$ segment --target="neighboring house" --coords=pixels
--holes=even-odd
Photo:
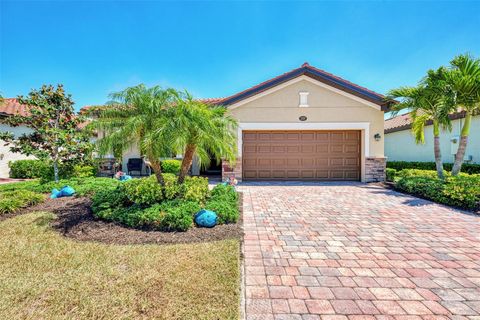
[[[369,182],[384,180],[385,165],[383,132],[384,128],[384,111],[389,110],[384,96],[311,66],[306,63],[300,67],[234,95],[225,98],[205,99],[206,103],[225,106],[229,110],[229,114],[238,121],[238,158],[235,168],[230,168],[225,162],[221,167],[222,177],[234,176],[240,180],[348,180]],[[129,157],[140,157],[137,148],[133,147],[124,156],[124,166]],[[193,174],[201,173],[196,162],[191,170]]]
[[[8,178],[10,170],[8,164],[11,161],[19,160],[24,159],[33,159],[33,156],[26,156],[20,153],[14,153],[10,151],[10,146],[5,146],[4,141],[0,140],[0,178]],[[26,115],[27,110],[26,106],[19,103],[17,99],[11,98],[7,98],[0,102],[0,117],[6,117],[11,116],[15,114]],[[25,133],[30,133],[32,130],[24,126],[12,127],[5,124],[0,123],[0,132],[6,132],[4,131],[12,132],[15,136],[19,136]]]
[[[385,151],[388,161],[415,161],[430,162],[434,161],[433,132],[433,126],[428,122],[425,131],[425,144],[417,144],[411,130],[411,118],[409,113],[392,118],[385,121]],[[442,157],[443,163],[453,163],[455,155],[458,147],[461,130],[464,123],[464,113],[460,112],[451,115],[452,125],[452,131],[442,130],[440,138]],[[473,116],[465,157],[465,162],[476,163],[480,163],[480,115]]]

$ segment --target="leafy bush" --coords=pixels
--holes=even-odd
[[[181,188],[177,181],[177,176],[173,174],[164,173],[163,176],[165,184],[164,189],[164,198],[168,200],[172,200],[176,198],[180,192]]]
[[[176,175],[178,175],[180,171],[181,165],[181,161],[179,160],[173,159],[169,159],[167,160],[163,160],[161,163],[162,172],[165,173],[170,173]]]
[[[73,168],[73,176],[79,178],[95,177],[97,169],[93,166],[83,165],[75,165]]]
[[[203,203],[208,195],[209,191],[208,184],[208,179],[203,177],[186,177],[183,184],[180,187],[180,197],[188,201],[195,201],[201,203]]]
[[[49,175],[51,170],[53,174],[53,166],[51,169],[51,165],[48,161],[38,160],[16,160],[18,161],[9,162],[10,172],[10,177],[17,179],[30,179],[41,178]]]
[[[386,168],[386,179],[387,181],[391,181],[393,182],[395,178],[397,171],[397,170],[390,168]]]
[[[238,195],[234,188],[231,186],[220,184],[213,188],[210,194],[210,198],[207,202],[205,206],[206,209],[216,212],[218,219],[218,224],[233,223],[238,221],[239,214],[238,205]]]
[[[113,189],[107,189],[99,191],[92,196],[92,211],[99,216],[105,217],[111,214],[114,209],[117,209],[131,204],[131,203],[126,195],[124,186],[120,185]]]
[[[436,170],[435,162],[419,162],[397,161],[387,161],[387,168],[395,169],[398,171],[405,169],[410,169],[431,170]],[[462,166],[462,172],[470,174],[480,174],[480,164],[476,164],[464,163]],[[444,170],[451,171],[453,164],[451,163],[443,163]]]
[[[156,178],[153,174],[152,176],[146,178],[134,179],[125,182],[125,191],[126,195],[131,202],[141,205],[152,205],[161,202],[163,199],[163,193],[161,185],[157,182]]]
[[[8,191],[0,193],[0,214],[11,213],[17,211],[18,209],[27,207],[39,203],[44,200],[44,195],[30,191],[24,191],[20,192],[14,191]]]
[[[472,175],[462,174],[456,177],[451,176],[447,174],[444,180],[438,179],[435,171],[410,169],[412,170],[403,170],[398,173],[399,178],[395,185],[396,189],[434,201],[440,203],[468,209],[478,209],[480,204],[480,175]]]
[[[105,208],[98,206],[93,208],[94,214],[98,217],[106,220],[118,222],[131,227],[143,227],[168,231],[186,231],[193,225],[193,215],[201,209],[200,205],[196,202],[190,201],[171,200],[155,204],[149,207],[145,208],[135,204],[127,207],[117,206],[112,202],[113,207]],[[100,208],[102,210],[95,211]]]

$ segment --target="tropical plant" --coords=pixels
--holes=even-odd
[[[436,71],[430,70],[425,78],[415,87],[402,87],[389,91],[389,97],[393,99],[401,97],[401,101],[393,107],[394,114],[404,109],[410,110],[410,115],[412,119],[412,131],[417,143],[425,143],[425,127],[428,121],[431,121],[433,125],[434,147],[434,155],[438,177],[443,179],[443,166],[441,157],[440,140],[440,128],[447,129],[451,129],[451,123],[448,115],[451,110],[451,105],[445,97],[445,86],[444,81],[440,78],[445,71],[442,67]]]
[[[103,108],[96,109],[96,118],[91,125],[100,132],[101,138],[97,141],[100,154],[106,154],[114,151],[117,153],[138,144],[140,148],[140,152],[147,157],[159,183],[164,186],[160,158],[171,155],[170,137],[160,135],[162,126],[167,122],[166,113],[170,106],[176,104],[179,94],[173,89],[163,89],[157,85],[149,88],[141,84],[110,95],[112,100]]]
[[[51,160],[53,164],[55,181],[59,181],[59,164],[68,162],[73,163],[83,161],[90,156],[92,148],[88,131],[81,128],[84,121],[83,117],[75,114],[73,107],[74,103],[70,95],[66,93],[62,85],[55,87],[51,85],[43,85],[39,90],[33,89],[26,97],[18,96],[19,102],[28,106],[28,114],[24,115],[18,114],[2,118],[1,122],[13,127],[24,125],[32,131],[16,137],[12,132],[1,132],[0,138],[6,142],[12,152],[28,155],[33,155],[42,160]]]
[[[465,120],[461,132],[458,150],[456,152],[454,164],[452,170],[452,175],[456,176],[460,172],[463,162],[465,154],[473,116],[480,111],[480,59],[476,59],[466,54],[455,57],[450,63],[450,66],[443,76],[446,82],[451,91],[451,96],[455,111],[463,111],[465,114]]]
[[[183,182],[188,172],[191,167],[194,156],[197,156],[201,165],[209,165],[212,156],[216,157],[218,162],[224,159],[233,164],[236,158],[236,138],[233,130],[237,127],[237,122],[231,117],[226,114],[226,109],[221,106],[212,106],[193,99],[191,95],[186,92],[179,95],[176,106],[168,108],[167,113],[163,126],[158,130],[158,134],[164,137],[162,141],[166,139],[171,139],[172,147],[179,153],[183,153],[183,157],[178,179],[180,184]]]

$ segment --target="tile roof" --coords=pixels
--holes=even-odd
[[[6,98],[1,102],[0,103],[0,115],[19,115],[24,116],[28,115],[28,111],[29,107],[27,105],[21,104],[20,104],[16,98]]]
[[[411,113],[406,113],[408,114],[399,115],[395,117],[385,120],[384,127],[384,133],[386,134],[394,132],[406,130],[411,128]],[[460,119],[465,117],[465,111],[458,111],[449,115],[450,120]],[[432,124],[432,120],[426,121],[427,126]],[[478,114],[473,114],[476,115]]]

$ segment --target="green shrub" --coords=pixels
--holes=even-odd
[[[410,169],[431,170],[436,170],[435,162],[419,162],[397,161],[387,161],[387,168],[395,169],[398,171],[405,169]],[[462,166],[462,172],[470,174],[480,174],[480,164],[476,164],[464,163]],[[451,171],[453,164],[451,163],[443,163],[444,170]]]
[[[215,186],[210,193],[210,198],[207,202],[205,206],[206,209],[216,212],[218,219],[218,224],[233,223],[238,221],[239,214],[238,205],[238,194],[232,186],[220,184]]]
[[[480,175],[472,175],[462,174],[456,177],[450,176],[450,174],[446,174],[446,178],[443,180],[437,178],[436,171],[411,169],[403,170],[398,173],[399,178],[395,185],[396,189],[434,201],[440,203],[468,209],[478,209],[480,202]]]
[[[181,188],[177,181],[177,176],[173,174],[166,173],[162,175],[164,179],[165,184],[164,189],[164,198],[168,200],[172,200],[176,198],[180,192]]]
[[[180,197],[188,201],[195,201],[201,203],[203,203],[208,195],[209,191],[208,184],[208,179],[203,177],[186,177],[183,184],[180,187]]]
[[[163,199],[163,192],[161,186],[157,181],[154,175],[146,178],[134,179],[128,181],[124,183],[125,187],[125,192],[129,200],[134,203],[141,205],[152,205],[161,202]]]
[[[9,162],[10,172],[10,177],[18,179],[30,179],[41,178],[50,174],[51,170],[53,174],[53,169],[48,161],[38,160],[16,160],[18,161]]]
[[[118,206],[103,208],[98,211],[94,210],[94,214],[98,217],[106,220],[118,222],[127,226],[139,228],[139,227],[170,231],[187,231],[193,224],[193,215],[201,209],[200,205],[196,202],[190,201],[171,200],[155,204],[149,207],[145,208],[135,204],[127,207]]]
[[[131,203],[126,195],[124,186],[120,185],[113,189],[106,189],[96,192],[92,198],[92,210],[95,214],[102,215],[106,215],[114,209],[130,205]],[[105,210],[109,211],[107,212],[99,213]]]
[[[163,160],[161,163],[162,172],[165,173],[169,173],[177,175],[179,174],[181,166],[181,161],[179,160],[173,159],[169,159],[167,160]]]
[[[217,214],[218,218],[218,223],[221,224],[234,223],[238,221],[239,215],[238,205],[237,202],[234,202],[223,199],[211,199],[206,203],[205,208],[213,211]]]
[[[397,170],[390,168],[386,168],[386,180],[389,181],[393,182],[395,178],[397,171]]]
[[[45,197],[41,194],[35,192],[29,191],[24,191],[20,192],[16,191],[8,191],[0,193],[0,214],[11,213],[16,211],[19,209],[34,205],[39,203],[43,201]]]
[[[73,176],[78,178],[82,178],[93,177],[96,175],[96,169],[94,166],[82,165],[75,165],[73,168]]]

